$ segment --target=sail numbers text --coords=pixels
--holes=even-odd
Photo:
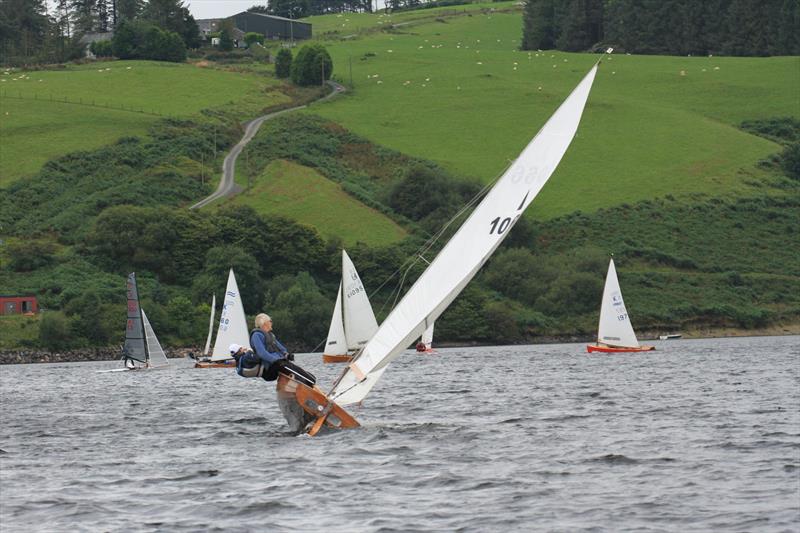
[[[511,217],[507,217],[501,220],[502,218],[498,217],[490,222],[491,225],[490,234],[494,234],[496,230],[498,235],[503,234],[507,230],[511,223]]]

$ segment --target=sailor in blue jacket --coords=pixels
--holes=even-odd
[[[257,358],[263,369],[261,376],[267,381],[276,380],[279,373],[283,373],[312,387],[316,382],[316,377],[292,362],[294,358],[293,354],[289,353],[285,346],[279,342],[272,331],[272,319],[267,315],[263,313],[256,316],[255,321],[255,328],[250,335],[250,345],[253,351],[252,356],[241,359],[242,364],[237,366],[237,372],[239,367],[247,363],[247,359]]]

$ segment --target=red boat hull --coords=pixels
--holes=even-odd
[[[353,356],[347,355],[332,355],[324,354],[322,359],[323,363],[329,364],[340,363],[348,363],[353,360]]]
[[[589,344],[587,348],[588,353],[598,352],[603,353],[624,353],[637,352],[654,351],[656,347],[643,345],[637,348],[608,346],[602,345],[593,345]]]

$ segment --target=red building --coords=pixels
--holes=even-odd
[[[4,296],[0,295],[0,315],[27,314],[34,314],[38,312],[38,305],[36,297],[32,295],[14,296]]]

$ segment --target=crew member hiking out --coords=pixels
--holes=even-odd
[[[236,346],[239,356],[237,360],[237,372],[244,377],[261,377],[267,381],[273,381],[277,379],[279,372],[311,387],[315,386],[316,380],[315,376],[293,363],[294,355],[288,352],[284,345],[279,342],[272,330],[272,319],[267,315],[263,313],[256,316],[255,321],[255,329],[250,332],[250,345],[253,351],[241,354],[242,350],[238,345]],[[257,366],[261,366],[254,373],[253,369]],[[233,352],[234,346],[231,346],[233,356],[237,356]]]

